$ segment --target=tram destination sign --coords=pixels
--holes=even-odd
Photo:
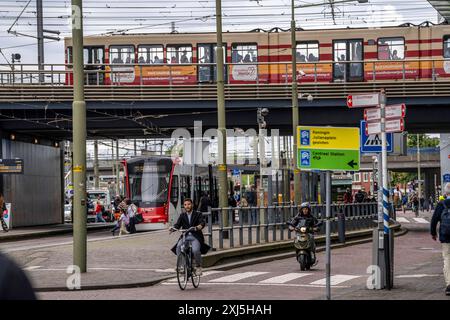
[[[23,174],[24,172],[23,159],[0,159],[0,174]]]
[[[323,170],[346,171],[358,171],[360,167],[360,139],[359,128],[318,127],[307,127],[299,126],[297,129],[297,137],[299,142],[298,153],[298,160],[297,167],[306,170]]]

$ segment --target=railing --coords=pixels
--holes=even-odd
[[[281,206],[257,207],[215,208],[204,214],[207,222],[207,231],[205,234],[208,245],[214,248],[216,244],[219,249],[239,247],[256,244],[280,241],[292,239],[296,232],[291,232],[286,224],[297,214],[299,207],[291,205],[285,205]],[[331,207],[331,233],[338,233],[338,223],[345,223],[344,230],[353,231],[371,229],[377,226],[376,220],[378,216],[377,212],[378,208],[377,203],[363,203],[359,204],[333,204]],[[311,205],[312,213],[319,221],[325,219],[325,205]],[[222,216],[224,212],[228,219],[228,225],[224,224]],[[325,234],[325,226],[323,226],[317,234]],[[265,223],[259,221],[263,215]],[[214,239],[219,239],[217,245]]]
[[[357,82],[347,81],[346,75],[343,79],[333,79],[333,65],[361,65],[362,62],[323,62],[299,63],[297,69],[304,72],[298,72],[299,91],[310,94],[316,99],[344,99],[349,94],[378,91],[383,88],[390,98],[450,97],[450,60],[437,59],[419,60],[386,61],[370,60],[364,62],[365,67],[364,78]],[[85,101],[216,101],[217,91],[214,81],[198,83],[199,68],[209,67],[214,68],[213,64],[191,64],[187,65],[97,65],[106,70],[85,70],[87,83],[85,87]],[[38,71],[36,65],[16,65],[14,71],[0,67],[0,102],[68,102],[73,100],[72,73],[68,65],[45,65],[45,71]],[[225,95],[225,100],[291,100],[291,92],[290,63],[271,63],[227,64]],[[39,84],[37,80],[43,72],[46,82]],[[93,69],[93,64],[85,66]],[[323,73],[327,65],[328,71]],[[367,70],[374,70],[373,74]]]
[[[352,81],[351,77],[356,81],[399,80],[406,81],[416,81],[422,79],[436,80],[450,78],[450,59],[409,59],[402,60],[328,61],[304,62],[297,63],[297,81],[302,82],[321,82]],[[87,86],[112,85],[157,85],[162,83],[172,85],[206,83],[214,83],[216,65],[207,63],[198,63],[194,64],[85,64],[85,81]],[[42,71],[38,70],[38,64],[28,64],[10,65],[0,64],[0,85],[21,85],[25,84],[58,86],[65,85],[72,85],[73,74],[72,65],[68,64],[45,64]],[[238,82],[262,84],[266,83],[289,84],[292,80],[292,73],[291,62],[284,62],[225,63],[225,82],[231,84]],[[44,82],[39,82],[40,75],[44,77]]]

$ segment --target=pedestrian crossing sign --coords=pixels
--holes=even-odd
[[[366,125],[366,121],[362,120],[360,125],[361,149],[361,153],[381,153],[381,134],[366,135],[365,127]],[[386,133],[386,140],[387,152],[393,152],[393,133]]]

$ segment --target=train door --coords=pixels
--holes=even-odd
[[[86,72],[86,76],[85,83],[89,85],[104,85],[104,69],[105,71],[104,62],[105,55],[104,50],[104,46],[84,46],[84,63]]]
[[[174,172],[172,179],[170,193],[169,214],[169,218],[168,220],[171,226],[172,225],[178,220],[178,217],[181,211],[181,207],[180,186],[180,178],[179,174]]]
[[[216,81],[217,77],[217,70],[215,65],[217,61],[216,54],[217,44],[198,44],[197,53],[198,55],[197,60],[199,65],[198,70],[198,79],[199,83],[212,83]],[[226,63],[226,45],[224,42],[224,63]],[[226,82],[227,76],[227,69],[228,68],[224,67],[224,78]]]
[[[363,39],[354,39],[352,40],[339,40],[333,41],[333,54],[335,63],[333,65],[333,81],[363,81],[364,71],[364,64],[361,62],[351,62],[354,61],[363,61]]]

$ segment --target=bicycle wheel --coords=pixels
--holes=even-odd
[[[186,256],[184,253],[180,253],[177,259],[177,278],[180,289],[183,290],[186,288],[188,280],[188,266]]]
[[[198,288],[200,283],[200,277],[202,276],[195,274],[193,271],[191,274],[192,285],[193,283],[194,288]],[[192,266],[192,261],[194,261],[194,258],[191,251],[191,264]]]

